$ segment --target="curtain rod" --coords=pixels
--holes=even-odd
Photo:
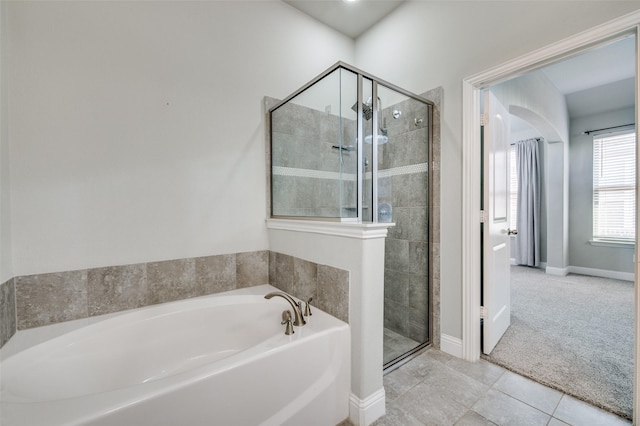
[[[635,126],[635,123],[630,123],[630,124],[615,126],[604,128],[592,130],[588,130],[583,132],[583,134],[589,135],[589,134],[600,131],[607,130],[615,129],[624,127]]]
[[[540,142],[544,140],[544,138],[540,137],[535,137],[537,138],[532,138],[530,139],[534,139],[538,142]],[[511,146],[516,145],[517,142],[512,142],[514,143],[510,143]]]

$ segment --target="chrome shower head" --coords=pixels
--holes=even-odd
[[[363,115],[365,119],[367,121],[371,119],[373,114],[372,102],[370,98],[366,103],[363,103]],[[351,109],[357,113],[358,107],[358,103],[356,102],[352,107]]]

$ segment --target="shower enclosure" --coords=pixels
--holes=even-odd
[[[339,62],[270,110],[271,164],[271,216],[275,218],[360,222],[387,222],[391,223],[385,245],[384,367],[392,366],[430,343],[429,222],[429,158],[432,130],[433,103],[343,63]]]

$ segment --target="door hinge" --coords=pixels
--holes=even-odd
[[[481,114],[480,115],[480,124],[481,126],[485,126],[488,125],[489,119],[489,115],[485,113]]]
[[[482,319],[486,319],[486,310],[484,306],[480,306],[480,318]]]
[[[481,210],[480,213],[480,223],[485,223],[487,221],[486,212],[487,211]]]

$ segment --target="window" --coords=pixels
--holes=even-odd
[[[594,136],[593,143],[593,236],[594,240],[633,242],[635,238],[635,132],[627,132]]]
[[[510,208],[509,229],[517,229],[516,222],[517,224],[517,208],[518,186],[517,166],[516,159],[516,146],[511,144],[510,151]]]

